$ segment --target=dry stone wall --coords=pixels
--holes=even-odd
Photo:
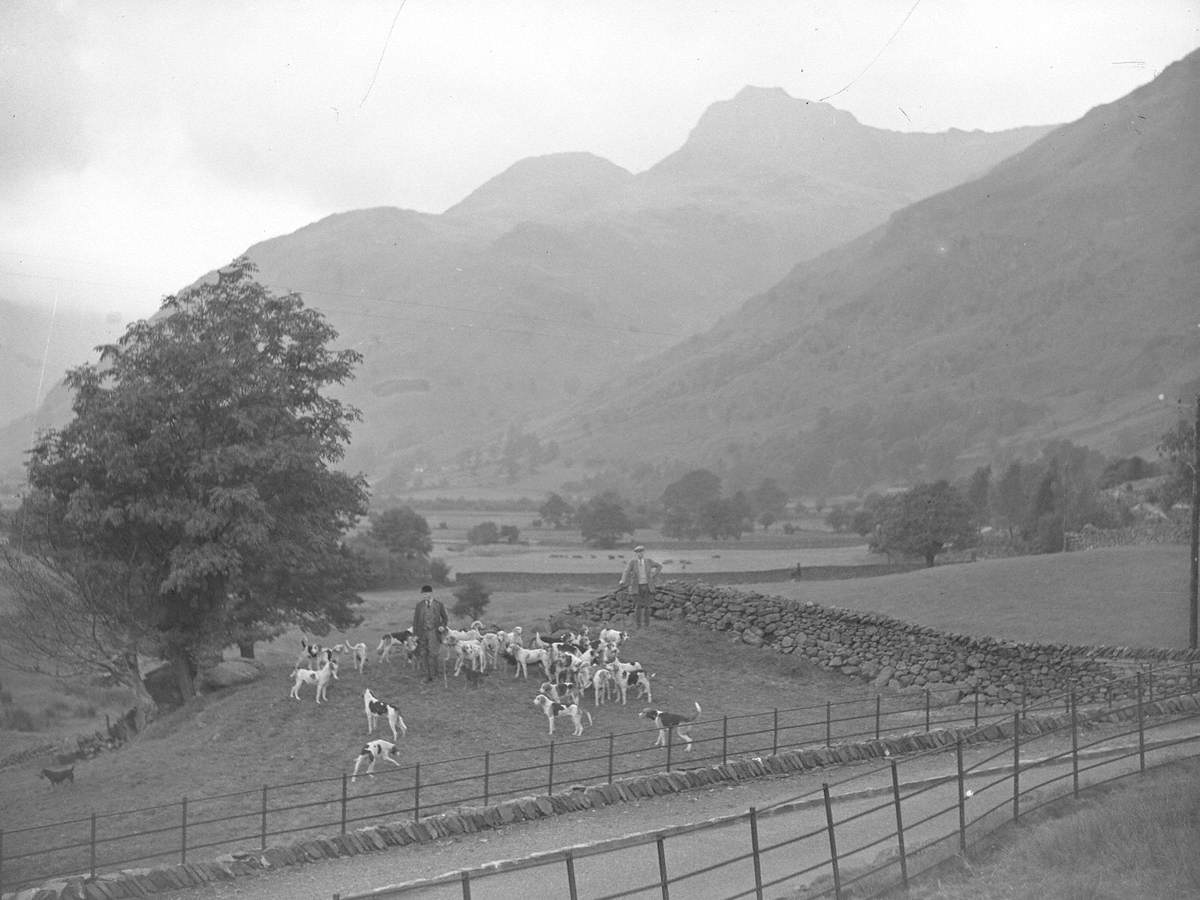
[[[1064,537],[1065,549],[1069,551],[1086,550],[1120,546],[1155,544],[1187,544],[1190,537],[1190,526],[1168,522],[1159,523],[1143,523],[1125,528],[1113,529],[1099,529],[1087,524],[1080,532],[1067,532]]]
[[[744,643],[788,654],[798,654],[827,669],[868,681],[881,690],[929,690],[943,703],[1015,704],[1074,690],[1079,703],[1096,703],[1137,694],[1136,681],[1129,679],[1114,690],[1112,680],[1130,674],[1130,663],[1200,660],[1197,652],[1010,642],[951,633],[873,613],[824,607],[814,603],[699,583],[672,582],[660,587],[653,602],[653,614],[660,618],[681,618],[713,630],[731,632]],[[603,624],[632,614],[630,597],[611,594],[568,608],[570,616]],[[1171,677],[1189,678],[1187,671]]]

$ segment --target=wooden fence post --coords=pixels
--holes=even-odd
[[[827,700],[826,705],[826,747],[831,746],[832,740],[831,707],[831,701]]]
[[[1073,690],[1069,693],[1071,708],[1071,728],[1072,750],[1073,782],[1073,796],[1078,800],[1079,794],[1079,755],[1078,736],[1077,703],[1075,694]]]
[[[265,850],[267,845],[267,817],[268,813],[267,800],[267,794],[268,788],[265,784],[262,789],[261,802],[260,849]]]
[[[722,744],[722,764],[727,764],[728,721],[728,716],[726,713],[723,717]]]
[[[756,807],[751,807],[749,811],[749,819],[755,887],[755,894],[758,900],[763,900],[763,885],[761,867],[759,837],[758,832]]]
[[[779,711],[777,707],[773,709],[773,737],[772,756],[778,755],[778,727]]]
[[[610,732],[608,739],[608,776],[607,783],[611,785],[613,781],[614,769],[614,735]]]
[[[549,746],[548,782],[547,793],[553,794],[554,772],[555,742],[551,738]]]
[[[979,723],[979,705],[980,705],[978,689],[978,684],[973,696],[974,716],[974,727],[978,729]]]
[[[1017,821],[1019,817],[1019,783],[1020,761],[1019,755],[1020,749],[1020,731],[1021,715],[1018,711],[1014,712],[1013,725],[1013,821]]]
[[[460,882],[461,884],[461,891],[463,900],[471,900],[470,877],[469,872],[464,870],[461,874]]]
[[[659,869],[661,892],[662,900],[669,900],[669,889],[667,868],[665,854],[665,844],[664,837],[657,837],[657,850]]]
[[[97,829],[96,825],[97,819],[96,813],[93,812],[90,817],[90,874],[93,879],[96,877],[97,863],[96,835]]]
[[[485,751],[484,758],[483,796],[483,805],[487,806],[489,802],[490,776],[490,751]]]
[[[909,885],[905,842],[898,774],[896,761],[892,759],[891,764],[891,772],[895,812],[902,885],[907,890]]]
[[[187,840],[187,799],[186,796],[182,798],[181,806],[182,810],[181,827],[181,864],[186,864]]]
[[[414,822],[419,821],[420,815],[420,787],[421,783],[420,772],[420,764],[418,761],[415,765],[414,804],[413,818]]]
[[[876,741],[880,740],[881,734],[881,695],[876,693],[875,702],[875,724],[874,735]]]
[[[927,734],[931,729],[931,691],[926,687],[924,691],[925,697],[925,728]]]
[[[841,900],[842,896],[841,888],[839,864],[837,852],[829,785],[826,781],[822,786],[827,823],[827,830],[830,848],[830,855],[836,900]]]
[[[960,853],[965,855],[967,847],[966,836],[966,813],[965,804],[966,798],[963,759],[963,742],[960,734],[956,739],[956,759],[958,794],[959,832],[959,841]]]
[[[566,865],[568,882],[568,888],[570,900],[578,900],[578,894],[574,864],[573,850],[567,849],[565,861]]]
[[[1143,702],[1142,672],[1137,672],[1137,709],[1139,760],[1140,772],[1144,774],[1145,770],[1145,736]]]
[[[348,777],[344,771],[341,778],[341,811],[340,834],[346,835],[347,816],[348,788]]]
[[[673,737],[675,729],[670,727],[667,731],[667,736],[666,749],[667,753],[666,758],[666,771],[670,773],[672,763]]]

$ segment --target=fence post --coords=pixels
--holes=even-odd
[[[669,891],[668,878],[665,854],[665,844],[664,837],[657,837],[657,851],[659,868],[661,892],[663,900],[669,900]]]
[[[344,771],[341,778],[341,813],[340,834],[346,835],[347,813],[347,793],[348,777]]]
[[[96,822],[97,818],[96,813],[93,812],[90,817],[90,873],[93,880],[96,876],[97,863],[96,858],[97,854],[96,849]]]
[[[3,835],[4,833],[2,828],[0,828],[0,896],[2,896],[4,883],[3,878]]]
[[[489,802],[490,772],[490,751],[485,751],[484,758],[483,796],[483,805],[487,806]]]
[[[261,812],[260,849],[265,850],[267,845],[267,817],[268,813],[267,802],[267,792],[268,788],[265,784],[262,789],[261,802]]]
[[[778,725],[779,711],[776,706],[773,710],[773,737],[772,756],[778,755]]]
[[[667,773],[671,771],[673,744],[673,736],[675,732],[675,728],[668,728],[667,733],[666,752],[667,750],[666,769]]]
[[[469,872],[464,870],[461,874],[461,880],[460,878],[462,896],[463,900],[471,900],[470,879]]]
[[[751,807],[749,811],[749,819],[755,887],[755,894],[758,900],[763,900],[763,887],[761,867],[759,837],[758,832],[756,807]]]
[[[841,900],[842,895],[841,888],[839,864],[838,860],[829,785],[826,781],[822,786],[827,824],[827,830],[830,848],[830,855],[836,900]]]
[[[420,764],[418,761],[415,765],[414,803],[413,818],[414,822],[419,821],[420,815],[420,786],[421,782],[420,773]]]
[[[965,855],[967,846],[966,839],[965,780],[963,762],[963,742],[960,734],[956,739],[956,760],[958,791],[959,839],[960,853]]]
[[[549,746],[548,782],[547,794],[553,794],[554,771],[555,741],[551,738]]]
[[[1020,762],[1019,758],[1020,746],[1020,729],[1021,715],[1018,711],[1014,712],[1013,727],[1013,821],[1017,821],[1019,817],[1019,782]]]
[[[1153,705],[1154,702],[1154,681],[1153,662],[1152,660],[1148,662],[1148,702]]]
[[[927,734],[931,729],[931,691],[926,687],[924,691],[925,707],[925,727]]]
[[[974,716],[974,727],[978,729],[979,723],[979,708],[980,700],[979,702],[978,684],[973,696]]]
[[[723,717],[722,742],[722,765],[727,764],[727,751],[728,729],[728,716],[726,713]]]
[[[880,740],[881,734],[881,695],[876,693],[875,702],[875,739],[876,741]]]
[[[1072,764],[1073,768],[1073,795],[1077,800],[1079,796],[1079,759],[1077,709],[1077,701],[1074,690],[1069,693],[1071,708]]]
[[[897,832],[898,846],[902,883],[906,891],[909,885],[903,822],[897,765],[894,758],[891,762],[891,773]]]
[[[1140,772],[1144,774],[1145,770],[1145,737],[1143,707],[1143,697],[1142,672],[1137,672],[1137,709],[1139,760]]]
[[[614,770],[614,735],[610,732],[608,739],[608,784],[612,785]]]
[[[181,806],[182,810],[181,829],[181,864],[186,864],[187,838],[187,799],[186,796],[182,798]]]
[[[568,886],[570,900],[578,900],[578,895],[574,863],[573,850],[567,849],[565,861],[567,870]]]
[[[832,739],[831,722],[831,701],[827,700],[826,705],[826,746],[827,748],[831,746]]]

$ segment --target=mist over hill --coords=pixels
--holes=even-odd
[[[637,461],[666,467],[701,464],[739,479],[770,475],[817,490],[856,490],[872,484],[944,477],[984,463],[1033,454],[1047,438],[1066,438],[1112,454],[1148,453],[1174,420],[1175,399],[1191,400],[1200,389],[1200,181],[1200,53],[1193,53],[1138,90],[1051,132],[981,177],[898,210],[883,226],[798,266],[784,279],[723,318],[714,328],[639,366],[624,386],[587,396],[567,415],[538,425],[567,449],[618,465],[632,462],[623,432],[638,433]]]

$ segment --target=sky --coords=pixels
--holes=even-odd
[[[706,108],[750,85],[782,88],[793,97],[827,102],[871,126],[901,131],[986,130],[1069,122],[1153,79],[1163,68],[1200,46],[1200,0],[738,0],[729,4],[672,0],[388,0],[92,0],[4,0],[0,5],[0,209],[0,299],[92,309],[121,324],[154,313],[161,299],[259,242],[345,210],[388,205],[438,214],[520,159],[557,152],[588,151],[635,172],[644,171],[682,145]]]

